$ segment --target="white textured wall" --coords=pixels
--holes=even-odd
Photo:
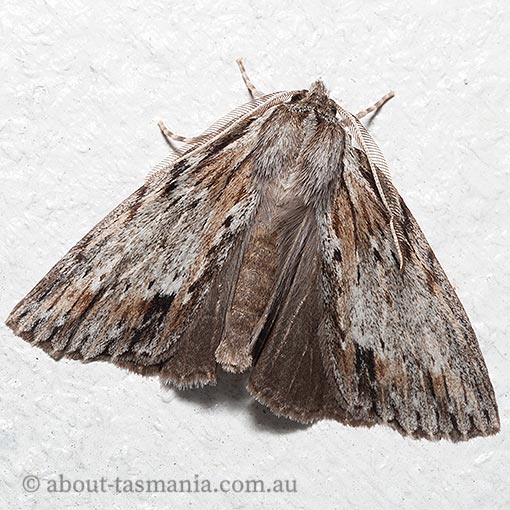
[[[10,509],[323,508],[497,509],[510,507],[509,374],[510,299],[509,224],[509,48],[510,8],[505,0],[429,2],[401,1],[192,1],[4,0],[0,7],[0,312],[3,320],[13,306],[82,235],[135,188],[168,150],[155,124],[161,117],[178,133],[195,134],[247,97],[234,61],[242,54],[257,86],[266,91],[307,87],[311,81],[322,76],[334,96],[355,112],[393,88],[398,96],[383,109],[371,128],[391,166],[395,182],[417,218],[457,290],[476,328],[500,405],[502,432],[497,436],[461,444],[419,442],[403,438],[387,428],[351,429],[329,421],[304,429],[274,418],[248,400],[238,377],[223,377],[218,388],[164,394],[156,381],[130,375],[107,364],[58,363],[11,334],[4,325],[0,330],[0,508]],[[194,478],[297,478],[298,494],[47,494],[44,490],[31,494],[22,490],[21,481],[28,472],[49,479],[63,472],[68,478]]]

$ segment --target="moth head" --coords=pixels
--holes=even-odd
[[[329,96],[329,92],[325,85],[321,80],[314,81],[309,88],[304,94],[301,99],[301,102],[305,105],[306,109],[312,109],[322,113],[323,116],[330,117],[330,116],[334,117],[337,112],[336,104]]]
[[[307,92],[307,96],[310,98],[315,97],[319,97],[328,98],[329,94],[329,92],[325,85],[321,80],[316,80],[318,81],[313,82]]]

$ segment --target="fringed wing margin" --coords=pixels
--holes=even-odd
[[[65,357],[87,361],[104,360],[142,374],[159,374],[163,381],[180,387],[214,382],[216,365],[214,353],[222,334],[225,316],[250,223],[258,203],[258,191],[251,176],[250,166],[256,128],[251,125],[253,118],[188,158],[183,158],[159,179],[150,180],[115,209],[63,257],[9,315],[7,325],[19,336],[43,349],[56,359]]]
[[[464,309],[417,223],[402,199],[400,201],[404,219],[404,268],[400,269],[387,218],[365,156],[361,151],[351,147],[346,153],[342,179],[323,227],[321,249],[323,256],[323,288],[328,320],[325,328],[329,333],[321,338],[327,373],[334,382],[338,403],[356,421],[368,424],[385,423],[395,428],[405,435],[434,439],[445,438],[459,440],[496,433],[499,429],[499,417],[494,393],[477,339]]]

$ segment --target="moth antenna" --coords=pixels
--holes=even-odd
[[[243,80],[247,88],[250,95],[253,99],[264,96],[265,94],[257,90],[247,74],[242,58],[240,56],[236,61],[240,70]]]
[[[374,104],[371,106],[357,113],[356,116],[359,120],[360,119],[371,113],[371,112],[379,110],[387,101],[395,96],[395,95],[394,91],[391,91],[385,95]]]

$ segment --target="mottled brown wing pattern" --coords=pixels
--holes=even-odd
[[[387,423],[405,434],[419,437],[461,439],[494,433],[499,430],[499,419],[493,390],[477,340],[464,309],[419,227],[401,198],[401,204],[405,219],[404,268],[400,270],[386,214],[383,208],[365,156],[361,151],[351,147],[346,152],[342,177],[323,231],[323,283],[328,321],[325,330],[332,332],[321,339],[328,375],[334,382],[338,403],[354,420],[368,423]]]
[[[157,167],[144,185],[87,234],[12,311],[6,323],[20,336],[47,351],[54,358],[68,357],[86,361],[105,360],[145,375],[159,375],[164,384],[184,387],[215,382],[217,364],[236,373],[252,367],[247,390],[275,413],[306,423],[328,418],[352,425],[386,424],[411,437],[463,439],[499,431],[498,407],[478,343],[464,309],[413,217],[391,183],[382,154],[358,120],[331,100],[323,83],[318,80],[306,91],[272,93],[237,109],[183,149],[186,153]],[[351,145],[351,137],[364,148],[364,153]]]
[[[334,419],[344,424],[368,426],[384,423],[411,437],[462,439],[492,434],[499,430],[499,418],[493,390],[477,340],[463,308],[424,236],[402,199],[400,201],[405,221],[403,253],[406,261],[401,269],[386,210],[382,203],[365,155],[351,146],[345,150],[345,157],[330,199],[323,202],[313,217],[300,223],[295,233],[296,244],[288,253],[287,261],[291,260],[294,252],[300,252],[293,264],[279,266],[280,283],[272,297],[268,316],[256,338],[262,345],[251,373],[248,388],[252,395],[275,413],[306,423],[324,419]]]
[[[230,287],[235,281],[238,261],[246,233],[258,200],[258,191],[250,175],[251,155],[254,142],[253,131],[246,132],[250,120],[192,157],[182,159],[160,179],[149,181],[115,209],[60,260],[43,279],[12,311],[7,321],[8,326],[20,336],[44,349],[54,358],[69,357],[86,361],[105,360],[144,374],[160,374],[162,380],[181,386],[207,383],[215,380],[214,352],[221,336]]]

